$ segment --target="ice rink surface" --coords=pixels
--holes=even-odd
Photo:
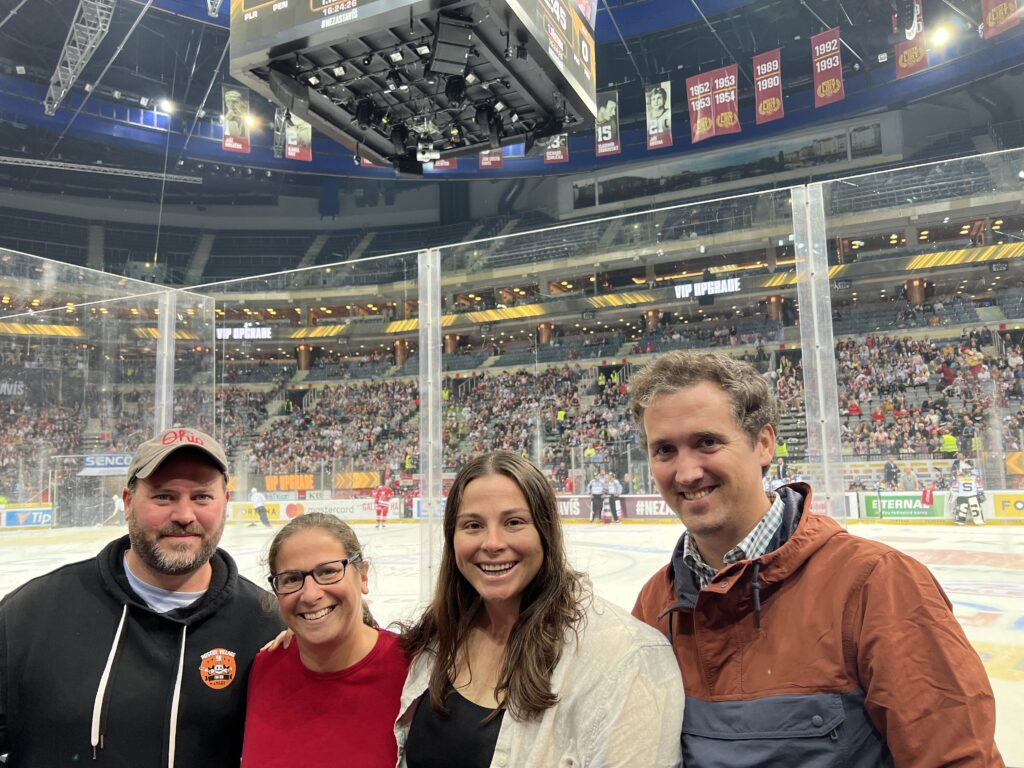
[[[1008,766],[1024,768],[1024,733],[1016,722],[1024,709],[1024,526],[905,526],[887,525],[851,525],[850,532],[893,545],[927,564],[948,593],[957,616],[986,665],[998,702],[997,742]],[[667,561],[682,526],[667,524],[571,525],[565,527],[572,564],[590,574],[598,593],[629,610],[644,581]],[[368,524],[355,526],[371,564],[369,602],[380,624],[415,616],[419,604],[420,574],[420,525],[396,521],[383,530]],[[4,532],[0,537],[0,596],[7,593],[23,582],[63,564],[91,557],[109,540],[123,534],[122,528],[94,528]],[[236,559],[243,574],[263,585],[267,573],[263,561],[274,530],[229,524],[221,545]]]

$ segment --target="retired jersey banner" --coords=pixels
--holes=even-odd
[[[671,81],[664,81],[659,84],[649,87],[645,91],[647,130],[647,149],[654,149],[672,146],[671,85]]]
[[[741,131],[738,113],[737,82],[738,65],[733,64],[718,69],[711,72],[712,77],[714,120],[714,135],[722,135],[736,133]]]
[[[982,0],[983,20],[982,25],[984,39],[988,39],[1016,26],[1020,22],[1021,10],[1018,0]]]
[[[245,87],[222,85],[222,129],[222,149],[229,151],[243,153],[249,153],[251,148],[249,130],[249,91]]]
[[[312,132],[310,124],[292,115],[290,125],[285,125],[285,158],[294,160],[307,161],[312,161],[312,152],[311,148]]]
[[[598,107],[595,123],[595,155],[600,157],[619,154],[621,150],[618,115],[618,95],[616,90],[598,95]]]
[[[895,46],[896,68],[896,78],[902,78],[914,74],[928,67],[927,50],[925,44],[923,25],[923,5],[922,0],[915,0],[914,5],[915,14],[914,27],[907,33],[912,33],[914,37],[900,40]]]
[[[845,95],[840,48],[840,31],[838,27],[811,37],[815,107],[819,108],[844,99]]]
[[[545,140],[544,151],[544,163],[564,163],[569,162],[568,133],[563,133],[550,137]]]
[[[479,152],[479,169],[503,169],[504,159],[501,149],[491,150]]]
[[[706,72],[687,78],[686,87],[691,136],[691,142],[696,143],[715,135],[714,111],[712,95],[712,72]]]
[[[756,125],[784,118],[783,94],[781,84],[781,49],[777,48],[773,50],[753,56],[753,65],[755,89],[755,103]]]

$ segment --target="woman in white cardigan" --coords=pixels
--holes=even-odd
[[[434,600],[418,622],[403,632],[403,645],[413,660],[395,725],[402,768],[502,768],[672,768],[681,765],[680,738],[684,697],[678,665],[664,636],[592,594],[584,576],[568,567],[553,488],[537,467],[514,452],[500,451],[473,459],[459,471],[447,500],[444,519],[444,547]]]

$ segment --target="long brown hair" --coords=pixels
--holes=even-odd
[[[361,558],[363,563],[353,566],[361,570],[367,567],[361,545],[355,533],[347,523],[334,516],[321,513],[308,513],[295,518],[277,532],[269,548],[267,563],[271,576],[276,572],[276,564],[280,549],[284,542],[293,535],[304,530],[316,529],[325,531],[337,540],[345,550],[347,559]],[[371,627],[379,627],[364,599],[362,605],[363,623]]]
[[[434,597],[418,623],[403,627],[402,644],[412,659],[427,651],[435,653],[429,684],[430,705],[438,712],[445,713],[444,697],[456,675],[457,662],[464,650],[473,621],[482,607],[480,595],[457,568],[453,548],[457,516],[466,486],[473,480],[490,475],[502,475],[514,481],[524,495],[544,552],[542,568],[522,592],[519,617],[510,634],[494,697],[517,720],[535,719],[559,700],[551,688],[550,677],[561,657],[568,630],[577,634],[585,615],[587,594],[580,573],[569,568],[553,487],[533,463],[513,452],[497,451],[472,459],[459,470],[446,501],[443,525],[444,544]]]

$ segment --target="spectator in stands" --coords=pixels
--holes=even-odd
[[[140,445],[131,462],[123,492],[129,535],[108,544],[96,558],[62,568],[20,587],[0,604],[0,753],[9,753],[9,763],[48,768],[99,759],[101,764],[142,766],[237,765],[241,755],[246,686],[250,665],[261,644],[275,635],[282,624],[265,606],[264,591],[238,574],[234,561],[217,546],[224,526],[228,498],[227,459],[218,441],[192,428],[174,428]]]
[[[671,559],[641,590],[633,614],[661,630],[672,642],[687,690],[682,739],[688,765],[803,765],[816,758],[825,765],[839,765],[851,753],[862,765],[1003,766],[994,742],[995,702],[985,670],[953,615],[949,601],[927,568],[899,551],[844,531],[830,516],[811,514],[811,488],[799,483],[766,495],[760,482],[773,456],[777,411],[768,385],[748,365],[725,356],[671,351],[632,376],[632,409],[641,446],[647,450],[653,477],[666,502],[686,526]],[[792,730],[797,721],[816,729],[820,739],[831,739],[834,758],[821,758],[818,739],[804,728]],[[833,704],[843,715],[830,722],[820,711]],[[927,648],[927,653],[906,653],[907,648]]]
[[[444,545],[434,598],[421,619],[404,632],[403,643],[412,659],[396,727],[403,766],[450,764],[456,754],[460,765],[505,765],[520,768],[549,768],[558,764],[599,767],[668,768],[681,765],[679,729],[683,713],[683,687],[665,639],[592,593],[584,576],[568,567],[553,488],[536,466],[513,452],[499,451],[475,458],[459,470],[446,501],[443,525]]]
[[[368,569],[358,538],[348,525],[332,515],[313,513],[297,517],[275,535],[268,554],[271,581],[281,615],[295,638],[288,646],[257,655],[249,681],[242,768],[273,768],[336,765],[341,755],[347,764],[364,768],[394,768],[398,757],[393,728],[409,663],[396,635],[377,627],[362,596],[368,592]]]

